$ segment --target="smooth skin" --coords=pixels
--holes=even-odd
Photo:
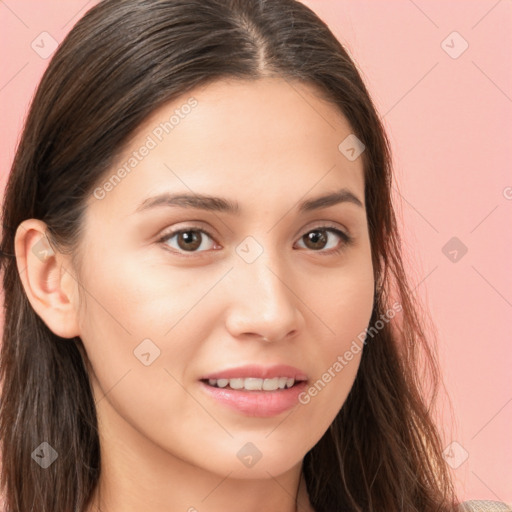
[[[79,268],[74,267],[69,256],[56,251],[41,258],[32,250],[44,238],[45,224],[36,218],[23,221],[16,233],[16,255],[23,286],[35,311],[55,334],[65,338],[80,337],[84,343],[97,410],[102,454],[101,501],[97,494],[90,512],[180,511],[187,512],[294,512],[304,455],[320,440],[347,398],[360,364],[361,351],[309,401],[271,418],[250,417],[218,403],[204,392],[200,379],[209,373],[247,364],[289,364],[303,370],[313,386],[369,324],[373,303],[374,281],[366,213],[362,159],[348,160],[337,146],[353,131],[345,118],[312,87],[269,76],[255,81],[219,81],[197,89],[157,110],[139,129],[100,187],[152,137],[158,144],[100,199],[91,194],[85,216]],[[240,204],[239,215],[164,205],[137,211],[144,201],[165,192],[215,195]],[[363,203],[344,202],[325,208],[299,214],[297,206],[301,201],[334,192],[345,186]],[[193,97],[198,102],[160,142],[153,131]],[[251,468],[243,464],[236,454],[250,441],[263,455]],[[159,356],[146,366],[134,355],[142,341],[150,339],[150,352]],[[311,510],[304,484],[300,484],[299,511]],[[354,242],[348,246],[336,232],[316,230],[327,225],[350,235]],[[160,240],[172,228],[201,230]],[[305,236],[312,231],[326,235],[315,242]],[[262,252],[249,264],[240,248],[252,255]]]

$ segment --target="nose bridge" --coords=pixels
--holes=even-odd
[[[232,289],[231,312],[229,319],[229,324],[235,334],[256,333],[271,339],[281,337],[298,328],[297,322],[298,314],[293,287],[290,282],[290,272],[286,272],[286,265],[283,259],[275,249],[263,248],[260,243],[260,251],[253,241],[249,240],[237,247],[237,253],[241,247],[232,276]]]
[[[247,290],[254,299],[253,301],[263,314],[263,309],[271,309],[275,307],[282,307],[285,303],[289,303],[291,298],[289,289],[286,285],[287,274],[284,270],[283,260],[279,256],[275,250],[266,249],[251,264],[244,261],[238,262],[238,266],[236,270],[236,274],[247,287]]]

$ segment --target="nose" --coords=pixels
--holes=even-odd
[[[252,338],[267,342],[273,342],[291,338],[297,335],[302,328],[303,318],[300,307],[303,303],[300,298],[300,292],[294,289],[294,281],[290,271],[285,271],[282,264],[277,263],[279,256],[271,257],[264,252],[260,257],[250,264],[240,260],[231,273],[228,285],[228,308],[226,320],[226,328],[235,339]]]

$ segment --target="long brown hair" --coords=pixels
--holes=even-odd
[[[54,55],[34,96],[9,177],[2,210],[3,230],[0,248],[5,299],[5,323],[0,358],[0,428],[2,460],[1,486],[6,500],[6,512],[57,512],[84,511],[99,480],[101,465],[96,411],[80,338],[71,341],[57,337],[33,310],[24,291],[14,257],[14,233],[23,219],[39,218],[49,226],[47,236],[56,247],[77,257],[86,200],[139,126],[155,109],[200,85],[225,77],[247,80],[275,76],[312,85],[347,118],[355,135],[364,143],[365,198],[376,286],[371,325],[375,325],[391,307],[392,299],[401,303],[401,313],[367,338],[357,377],[346,401],[329,429],[304,458],[303,470],[311,503],[317,512],[354,511],[448,512],[457,505],[449,471],[442,456],[442,442],[433,417],[433,406],[440,380],[438,364],[424,319],[427,313],[410,287],[403,267],[401,242],[391,198],[391,154],[388,139],[362,78],[342,45],[312,10],[295,0],[104,0],[87,12],[66,37]],[[60,454],[56,462],[44,470],[32,459],[32,452],[45,440]],[[427,397],[421,378],[429,379],[431,392]]]

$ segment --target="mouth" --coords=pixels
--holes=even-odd
[[[201,381],[210,387],[238,391],[248,391],[259,392],[263,391],[274,392],[280,391],[292,388],[300,385],[306,381],[306,379],[286,377],[285,375],[281,377],[267,378],[266,379],[249,377],[243,378],[239,378],[201,379]]]
[[[203,391],[208,398],[218,404],[231,410],[248,417],[269,418],[277,416],[298,405],[300,396],[307,387],[307,381],[284,376],[267,379],[250,377],[246,378],[213,378],[203,379],[199,381]]]

